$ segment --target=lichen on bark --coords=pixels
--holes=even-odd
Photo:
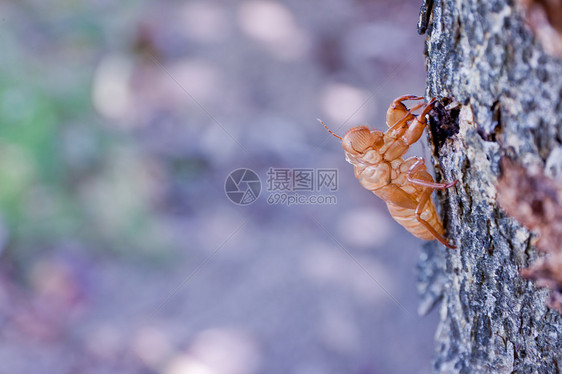
[[[556,57],[548,55],[536,41],[526,25],[520,8],[509,0],[444,0],[426,2],[434,4],[427,22],[426,56],[428,72],[427,97],[447,98],[441,101],[448,112],[456,110],[457,114],[447,117],[458,121],[458,132],[443,135],[438,129],[444,118],[437,110],[432,113],[430,141],[433,147],[437,179],[450,181],[459,179],[457,187],[438,194],[449,239],[459,248],[450,251],[435,243],[425,245],[419,265],[419,287],[422,298],[420,312],[425,313],[440,300],[440,322],[436,336],[435,372],[443,373],[559,373],[562,367],[562,320],[560,314],[544,305],[549,293],[519,275],[519,270],[525,268],[538,257],[532,245],[533,235],[499,208],[497,202],[497,184],[500,173],[500,159],[505,156],[524,167],[541,167],[549,177],[557,177],[549,170],[560,170],[562,163],[559,150],[562,146],[562,63]]]

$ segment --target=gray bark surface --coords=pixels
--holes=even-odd
[[[562,65],[559,59],[544,52],[527,26],[521,11],[512,0],[444,0],[425,3],[427,33],[426,48],[428,72],[426,97],[446,98],[443,105],[432,112],[430,138],[433,148],[437,179],[450,181],[458,179],[460,184],[449,190],[437,194],[449,240],[458,247],[455,251],[447,249],[435,241],[425,246],[419,264],[419,287],[422,298],[420,313],[426,313],[440,300],[440,322],[436,336],[435,373],[559,373],[562,369],[562,321],[559,313],[545,305],[549,292],[522,278],[518,271],[529,266],[538,256],[533,246],[533,236],[515,220],[504,213],[497,205],[497,181],[500,174],[500,157],[508,157],[525,167],[540,165],[548,176],[560,179],[562,167]]]

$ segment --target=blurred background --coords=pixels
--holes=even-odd
[[[429,373],[437,315],[418,317],[415,268],[421,243],[390,218],[384,203],[359,186],[338,142],[315,120],[320,118],[339,135],[360,123],[385,130],[385,112],[393,98],[406,94],[424,95],[423,38],[415,33],[420,0],[292,0],[62,1],[23,0],[0,3],[0,373],[115,373],[226,374],[278,373],[319,374]],[[336,197],[333,203],[286,204],[272,193],[270,170],[337,169],[337,190],[315,192]],[[231,170],[250,167],[261,179],[261,194],[252,204],[236,205],[225,195],[225,182]],[[424,154],[419,145],[412,154]],[[307,199],[313,192],[300,191]]]

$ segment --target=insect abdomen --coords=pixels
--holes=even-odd
[[[431,240],[435,239],[432,233],[421,223],[416,219],[415,210],[400,207],[391,203],[387,203],[387,206],[391,215],[394,219],[411,233],[417,237],[424,240]],[[427,221],[440,235],[444,235],[444,229],[441,221],[436,211],[435,205],[432,201],[428,201],[422,214],[421,218]]]

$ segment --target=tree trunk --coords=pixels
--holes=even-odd
[[[438,180],[459,180],[457,187],[438,193],[449,240],[459,248],[450,251],[434,241],[425,246],[419,264],[419,286],[422,297],[419,313],[426,313],[440,300],[440,322],[436,336],[435,373],[559,373],[562,369],[562,320],[559,312],[545,306],[550,292],[521,277],[520,270],[528,267],[539,255],[535,252],[533,235],[499,207],[497,184],[501,174],[500,159],[505,156],[526,168],[539,167],[551,178],[561,178],[562,162],[562,65],[558,57],[547,54],[531,29],[522,7],[509,0],[437,0],[424,3],[420,17],[420,31],[427,29],[426,49],[428,73],[427,96],[441,98],[443,105],[432,112],[430,137]]]

